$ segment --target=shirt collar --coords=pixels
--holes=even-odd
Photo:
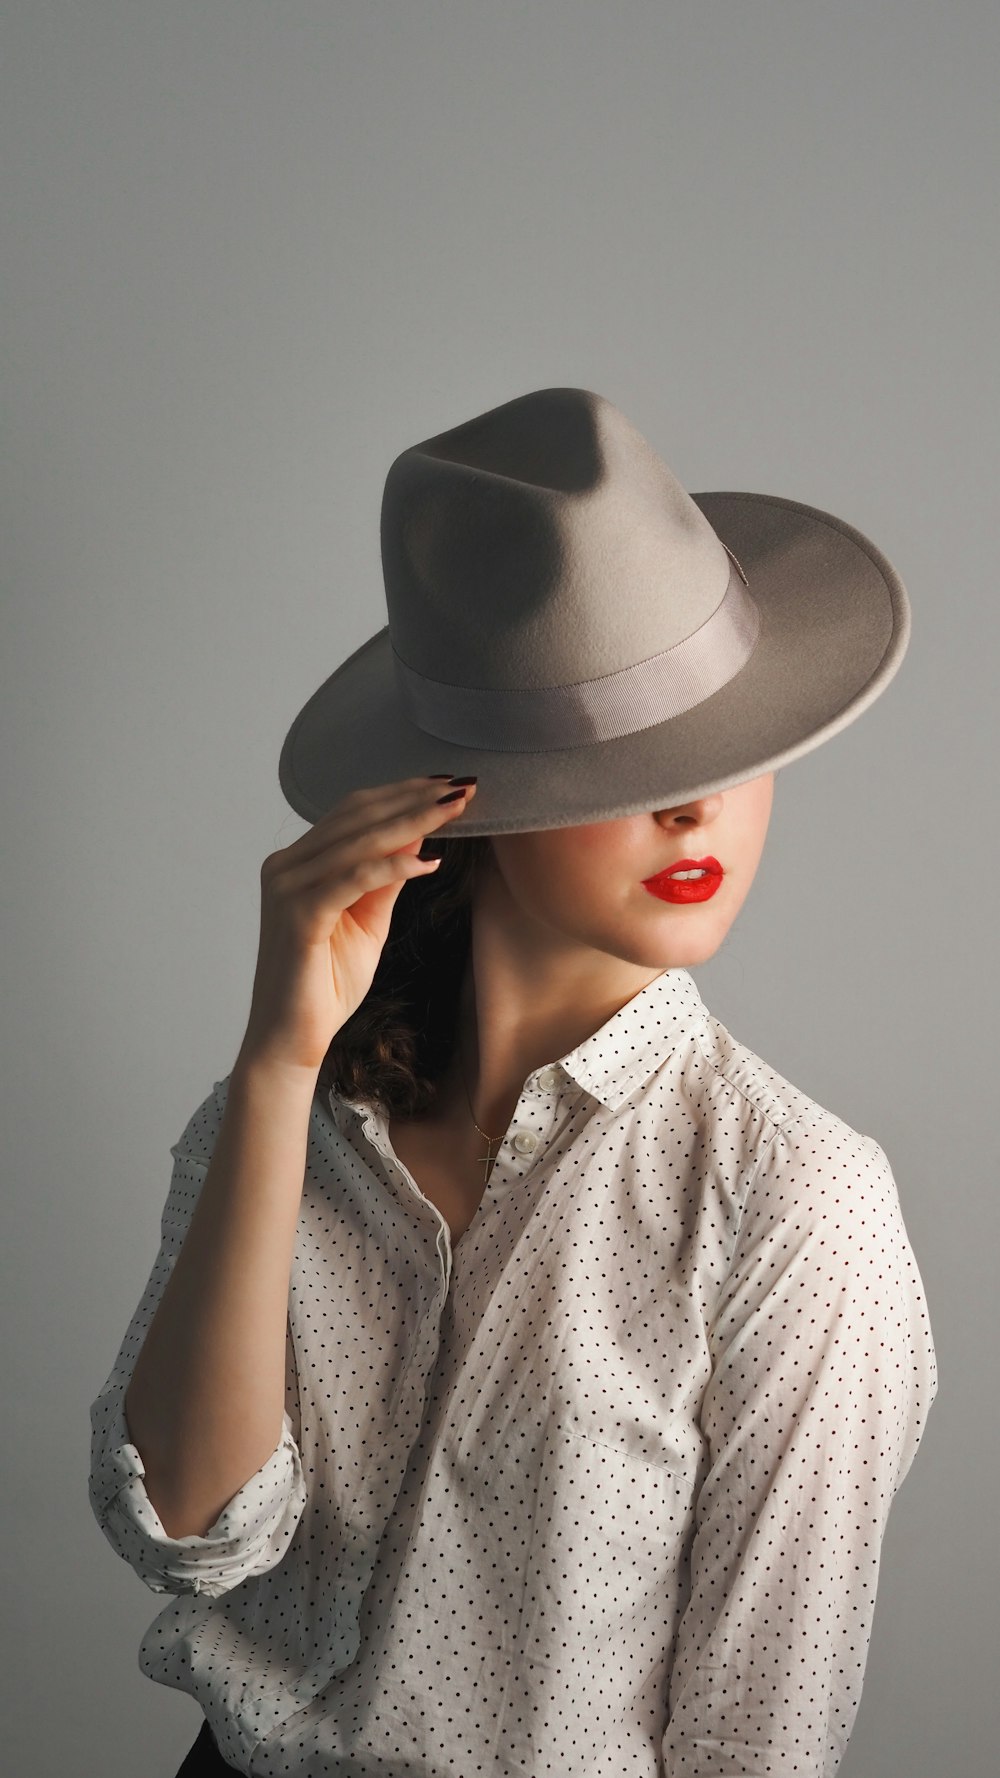
[[[619,1008],[605,1023],[573,1049],[547,1067],[562,1068],[571,1079],[615,1113],[676,1049],[697,1031],[706,1031],[709,1014],[689,970],[669,967]],[[345,1106],[366,1114],[370,1108],[361,1102],[346,1100],[331,1092],[328,1099],[336,1118]]]
[[[697,1031],[705,1029],[709,1015],[691,974],[684,968],[668,968],[650,982],[577,1047],[558,1060],[557,1065],[610,1110],[616,1112],[682,1043]]]

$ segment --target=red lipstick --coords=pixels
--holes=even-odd
[[[644,881],[644,886],[660,899],[674,903],[700,902],[709,899],[720,886],[724,872],[718,860],[711,856],[700,859],[681,859],[668,869]],[[675,872],[701,869],[705,876],[677,881]]]

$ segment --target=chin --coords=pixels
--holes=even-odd
[[[667,967],[691,968],[705,962],[717,953],[727,937],[730,929],[730,923],[722,929],[715,928],[708,932],[691,932],[678,940],[674,934],[670,946],[671,960]]]

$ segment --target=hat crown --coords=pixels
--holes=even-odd
[[[600,679],[674,647],[698,630],[721,605],[730,583],[733,560],[700,508],[634,425],[607,398],[583,389],[553,388],[528,393],[418,443],[395,458],[386,477],[381,510],[381,552],[392,647],[403,664],[434,681],[501,690],[540,688]]]

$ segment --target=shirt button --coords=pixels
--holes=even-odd
[[[538,1077],[538,1082],[541,1087],[546,1090],[554,1090],[559,1084],[559,1071],[551,1066],[542,1070]]]
[[[532,1131],[522,1130],[516,1133],[513,1139],[513,1147],[519,1154],[530,1154],[537,1145],[537,1138]]]

